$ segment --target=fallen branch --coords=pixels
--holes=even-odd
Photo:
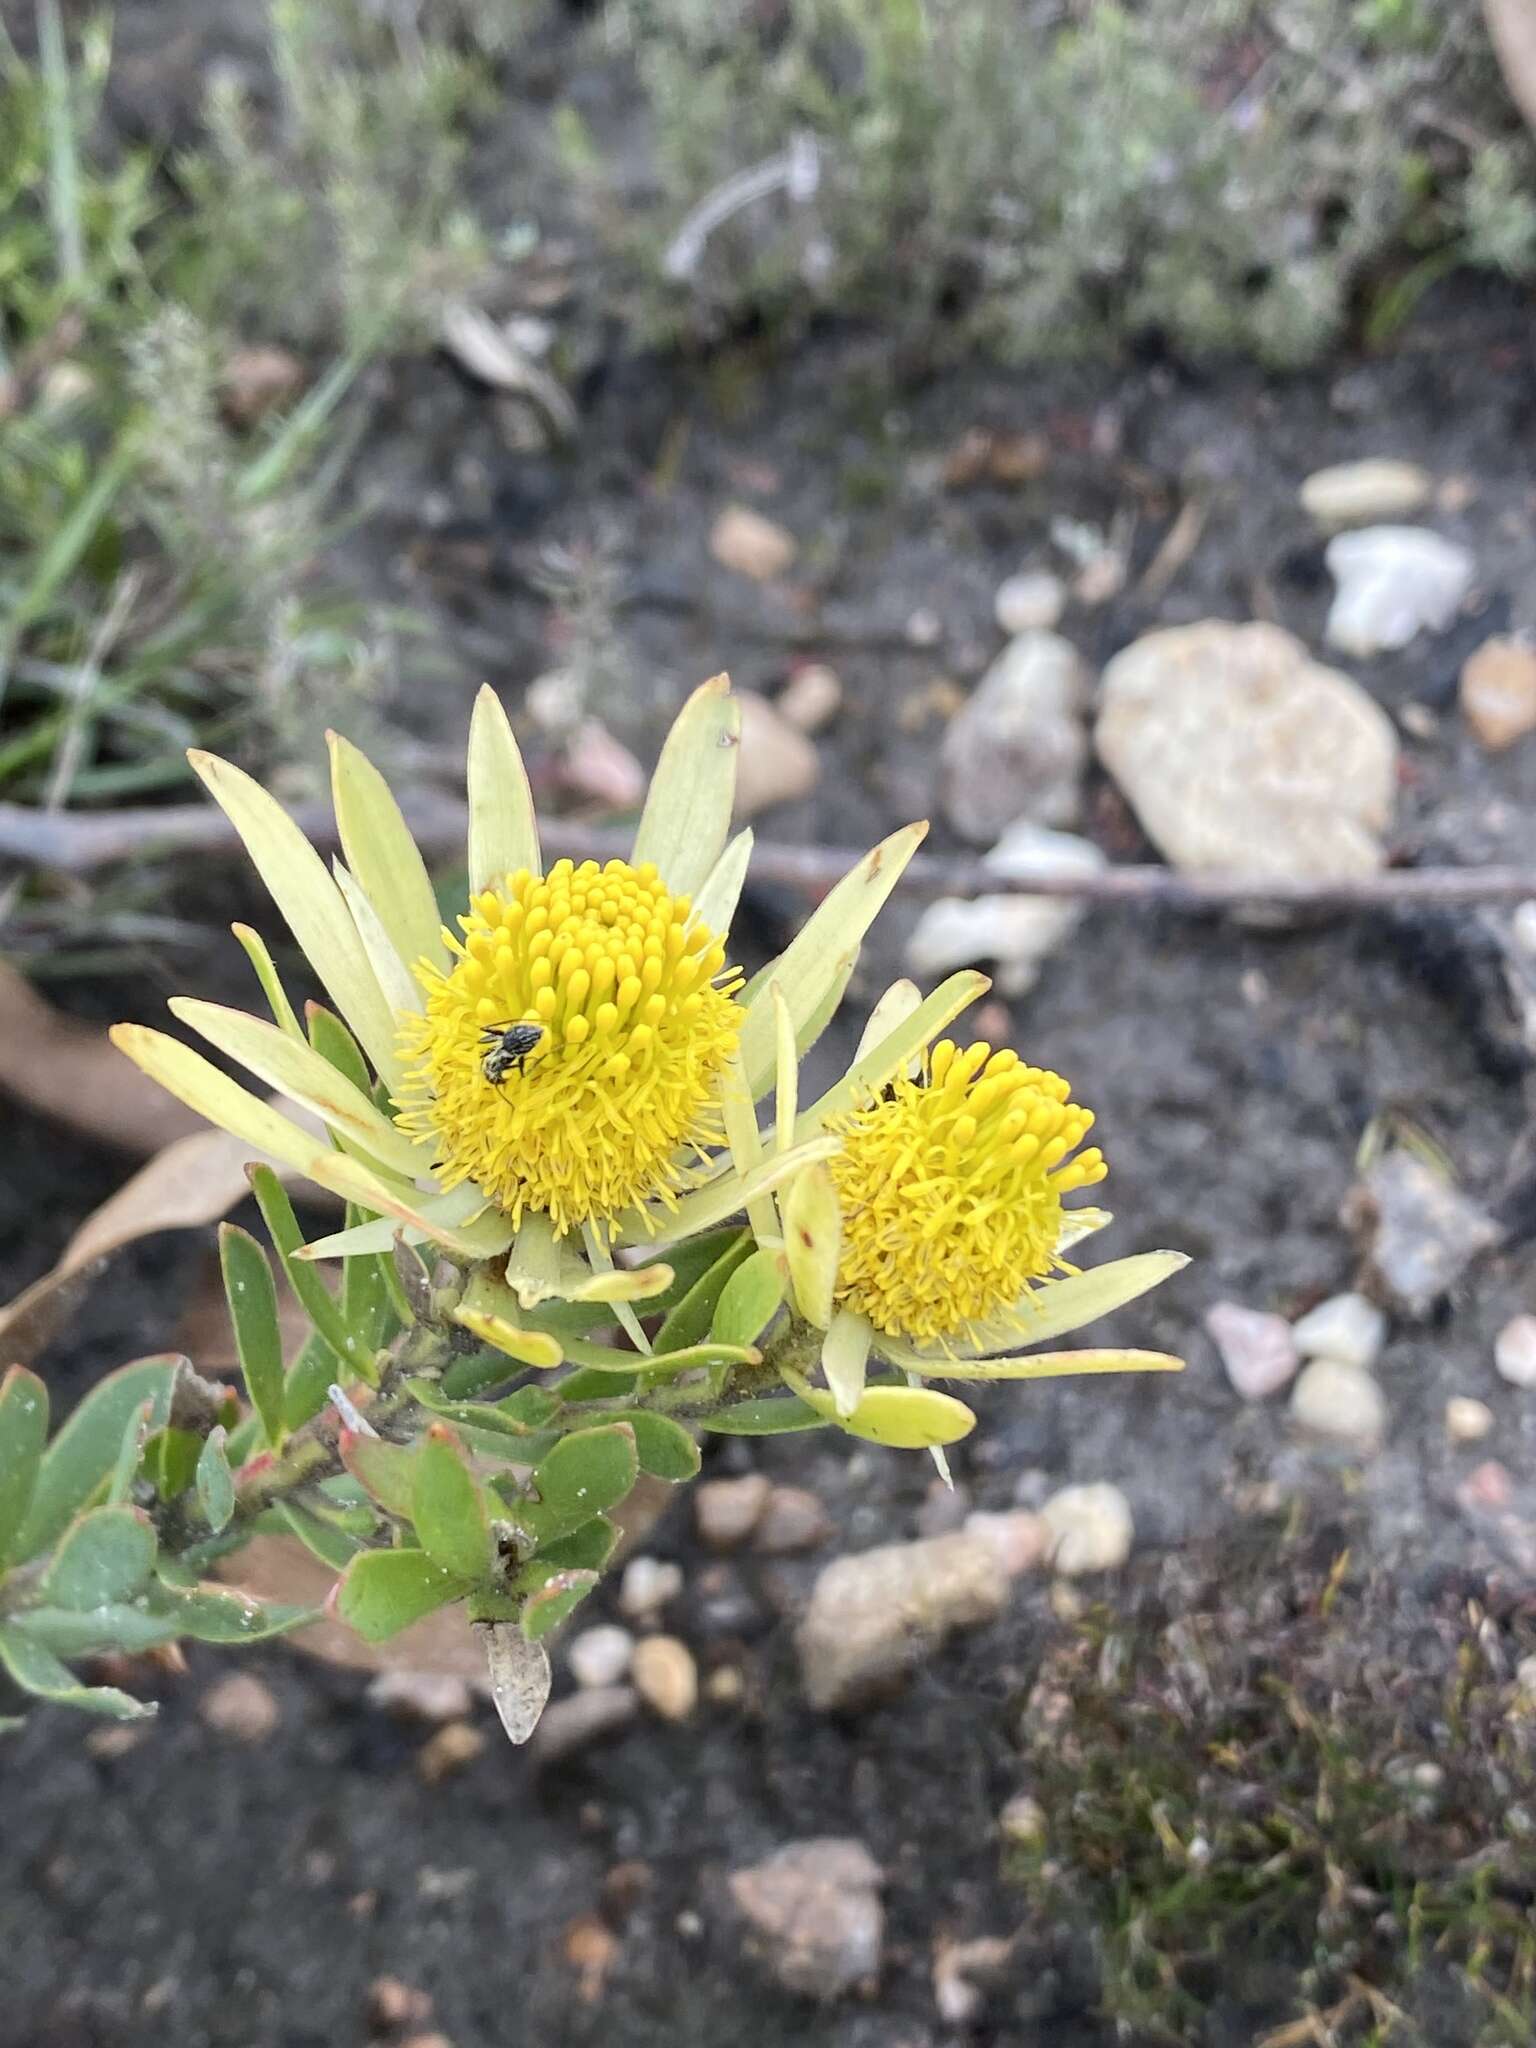
[[[901,886],[924,896],[1013,894],[1159,907],[1188,913],[1257,907],[1370,912],[1410,906],[1445,907],[1536,900],[1536,870],[1510,866],[1394,868],[1346,879],[1182,875],[1160,865],[1123,865],[1088,874],[997,872],[978,858],[918,854],[908,865]],[[38,869],[78,876],[127,860],[145,861],[172,854],[232,855],[240,849],[236,834],[220,810],[200,805],[123,809],[98,814],[48,814],[26,806],[0,803],[0,857]],[[862,857],[857,850],[758,840],[753,853],[753,877],[817,897],[838,882]],[[406,802],[407,817],[425,854],[439,857],[458,853],[466,841],[466,813],[462,803],[427,794]],[[628,855],[631,831],[558,822],[548,829],[554,851],[580,859]],[[295,806],[293,818],[322,852],[338,848],[335,820],[328,804]]]

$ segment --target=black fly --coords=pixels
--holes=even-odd
[[[541,1042],[547,1028],[541,1023],[518,1022],[510,1024],[492,1024],[481,1028],[480,1036],[486,1047],[482,1061],[482,1071],[486,1080],[494,1086],[500,1085],[510,1073],[522,1074],[527,1060]]]

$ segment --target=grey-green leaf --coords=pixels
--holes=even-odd
[[[283,1384],[284,1370],[275,1285],[268,1257],[255,1238],[237,1225],[221,1224],[219,1236],[220,1261],[238,1355],[250,1402],[260,1418],[268,1444],[278,1449],[284,1434]]]
[[[0,1383],[0,1572],[11,1557],[31,1503],[46,1440],[49,1406],[47,1386],[38,1376],[18,1365],[9,1369]]]
[[[40,1591],[43,1603],[83,1611],[129,1600],[145,1586],[153,1569],[158,1546],[153,1525],[144,1511],[125,1504],[102,1506],[83,1515],[66,1530],[41,1580]]]
[[[112,1471],[127,1428],[143,1402],[150,1402],[147,1430],[163,1428],[168,1419],[173,1385],[184,1360],[167,1354],[136,1361],[105,1377],[94,1386],[55,1435],[44,1454],[27,1515],[12,1552],[15,1559],[27,1560],[51,1546],[78,1510]]]
[[[13,1625],[0,1624],[0,1663],[16,1685],[34,1697],[121,1721],[149,1718],[157,1711],[154,1703],[141,1702],[115,1687],[90,1687],[80,1683],[51,1650]]]
[[[210,1433],[199,1456],[195,1478],[196,1490],[201,1510],[211,1530],[220,1534],[232,1518],[235,1507],[235,1489],[226,1451],[226,1430],[217,1425]]]

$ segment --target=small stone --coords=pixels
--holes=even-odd
[[[1039,1801],[1027,1793],[1018,1793],[1009,1799],[999,1815],[998,1826],[1005,1841],[1017,1847],[1032,1847],[1044,1840],[1047,1830],[1047,1816]]]
[[[820,1572],[796,1637],[803,1683],[809,1703],[821,1710],[848,1707],[881,1692],[935,1651],[954,1630],[988,1623],[1002,1611],[1010,1585],[994,1545],[960,1531],[907,1543],[886,1545],[837,1559]]]
[[[396,1976],[386,1974],[375,1978],[369,1988],[368,2009],[370,2018],[376,2026],[394,2028],[425,2021],[431,2017],[433,2006],[432,1997],[424,1991],[409,1985]]]
[[[1326,1357],[1370,1371],[1376,1364],[1384,1346],[1387,1326],[1384,1314],[1371,1300],[1355,1291],[1328,1298],[1298,1320],[1290,1333],[1302,1358]]]
[[[814,790],[820,777],[820,757],[810,739],[783,718],[769,702],[755,692],[737,691],[741,720],[734,813],[737,822],[745,822],[774,805],[802,800]]]
[[[450,2037],[440,2031],[432,2031],[411,2034],[400,2042],[399,2048],[456,2048]]]
[[[1473,1259],[1499,1242],[1500,1227],[1449,1178],[1415,1154],[1400,1147],[1389,1151],[1374,1163],[1346,1206],[1346,1215],[1362,1239],[1369,1267],[1368,1285],[1400,1314],[1412,1320],[1423,1320],[1458,1281]]]
[[[1129,1558],[1134,1538],[1134,1523],[1129,1503],[1120,1488],[1108,1483],[1069,1486],[1048,1498],[1041,1513],[1050,1538],[1049,1563],[1057,1573],[1070,1577],[1117,1569]]]
[[[560,757],[559,771],[562,787],[572,795],[614,811],[638,808],[647,788],[647,777],[635,755],[595,718],[582,717],[570,735]]]
[[[401,1716],[438,1724],[467,1719],[473,1708],[473,1694],[466,1679],[450,1673],[404,1669],[381,1671],[370,1682],[366,1692],[370,1704]]]
[[[999,586],[994,599],[994,613],[999,627],[1010,636],[1054,628],[1060,619],[1066,603],[1066,591],[1060,579],[1049,571],[1024,571],[1009,577]]]
[[[699,1685],[697,1666],[688,1646],[676,1637],[657,1635],[644,1638],[635,1646],[632,1664],[632,1678],[635,1689],[648,1706],[665,1720],[679,1722],[688,1719],[697,1705]]]
[[[291,403],[302,392],[309,378],[303,363],[288,350],[274,345],[254,345],[235,349],[225,361],[220,382],[223,408],[231,423],[246,430],[260,423],[271,411]]]
[[[774,1486],[752,1532],[752,1548],[760,1554],[770,1556],[787,1555],[814,1549],[827,1540],[833,1530],[832,1520],[819,1496],[806,1489],[788,1486]]]
[[[566,1651],[567,1664],[577,1685],[586,1689],[614,1686],[621,1682],[629,1671],[635,1647],[634,1639],[628,1630],[613,1624],[600,1624],[583,1629],[570,1638]]]
[[[1279,1391],[1292,1380],[1300,1364],[1291,1326],[1279,1315],[1258,1311],[1225,1300],[1214,1305],[1205,1316],[1205,1326],[1214,1343],[1229,1381],[1245,1401],[1258,1402]]]
[[[437,1731],[418,1752],[416,1762],[418,1773],[426,1784],[435,1785],[463,1769],[483,1752],[488,1741],[484,1731],[465,1721],[450,1722]]]
[[[588,1913],[580,1916],[566,1926],[562,1943],[565,1960],[578,1974],[578,1996],[584,2005],[595,2005],[600,2001],[607,1977],[618,1957],[620,1945],[617,1937],[598,1914]]]
[[[1007,1938],[987,1937],[962,1943],[939,1942],[934,1955],[932,1979],[936,2008],[940,2019],[949,2026],[967,2025],[980,2015],[986,2000],[986,1993],[1006,1967],[1013,1953],[1013,1942]]]
[[[1387,1407],[1379,1385],[1370,1374],[1359,1367],[1329,1359],[1317,1359],[1308,1364],[1296,1381],[1291,1403],[1292,1415],[1299,1426],[1313,1434],[1359,1450],[1375,1450],[1387,1431]]]
[[[927,649],[938,645],[943,637],[943,624],[937,613],[930,608],[920,607],[909,615],[904,628],[904,637],[910,646],[920,649]]]
[[[145,1740],[148,1730],[142,1723],[111,1723],[89,1729],[84,1736],[83,1745],[89,1755],[99,1761],[115,1761],[127,1755]]]
[[[1071,826],[1079,814],[1088,743],[1084,719],[1089,687],[1089,674],[1076,648],[1055,633],[1034,630],[1015,637],[993,663],[944,736],[940,757],[941,801],[948,822],[965,839],[988,846],[1014,821],[1022,819],[1049,826]]]
[[[1516,1666],[1515,1675],[1516,1685],[1524,1692],[1536,1699],[1536,1654],[1522,1658]]]
[[[1021,894],[996,894],[969,898],[939,898],[922,912],[908,942],[904,957],[906,965],[919,976],[942,976],[957,967],[985,961],[995,964],[997,987],[1011,999],[1033,988],[1043,964],[1080,922],[1085,908],[1080,902]],[[1041,873],[1068,876],[1098,873],[1107,865],[1104,854],[1088,841],[1027,822],[1016,823],[982,861],[1001,875]]]
[[[1399,460],[1372,458],[1328,467],[1311,474],[1299,489],[1302,506],[1318,524],[1331,531],[1378,521],[1404,518],[1421,509],[1428,501],[1432,487],[1431,477],[1416,464]]]
[[[1495,1342],[1494,1360],[1496,1372],[1507,1383],[1523,1390],[1536,1389],[1536,1315],[1522,1314],[1515,1317],[1502,1328]]]
[[[1426,529],[1397,525],[1377,525],[1338,535],[1328,544],[1325,559],[1338,587],[1325,627],[1326,640],[1346,653],[1361,658],[1406,647],[1424,627],[1437,632],[1448,626],[1473,584],[1477,566],[1469,550]]]
[[[1497,1460],[1490,1459],[1481,1463],[1470,1472],[1457,1488],[1457,1500],[1463,1511],[1472,1516],[1500,1513],[1509,1507],[1513,1492],[1513,1482],[1508,1468]]]
[[[645,1554],[632,1558],[625,1568],[620,1584],[618,1603],[621,1612],[630,1620],[647,1620],[682,1593],[684,1582],[684,1574],[678,1564],[658,1560]]]
[[[1465,1443],[1480,1441],[1490,1433],[1496,1422],[1493,1412],[1483,1401],[1463,1396],[1453,1396],[1447,1400],[1445,1408],[1445,1426],[1448,1437],[1454,1442]]]
[[[203,1694],[197,1707],[201,1718],[216,1731],[244,1742],[259,1743],[269,1738],[279,1725],[280,1711],[276,1697],[260,1679],[249,1673],[237,1672],[220,1679]]]
[[[745,1542],[756,1526],[769,1500],[771,1483],[765,1474],[753,1473],[734,1478],[706,1481],[696,1487],[694,1497],[696,1521],[702,1541],[718,1549],[728,1549]]]
[[[1042,1516],[1024,1509],[1000,1512],[974,1511],[967,1515],[963,1526],[966,1534],[993,1546],[1003,1571],[1012,1579],[1031,1569],[1042,1561],[1050,1547],[1050,1531]]]
[[[1459,689],[1461,709],[1479,741],[1492,752],[1504,749],[1536,729],[1536,648],[1516,639],[1495,637],[1483,643],[1468,659],[1461,670]]]
[[[831,723],[841,708],[844,688],[837,672],[825,664],[809,663],[794,671],[777,700],[777,709],[784,720],[804,734],[815,735]]]
[[[529,1744],[529,1753],[537,1767],[548,1767],[629,1726],[637,1717],[640,1698],[632,1686],[620,1685],[578,1691],[548,1706]]]
[[[855,1839],[827,1837],[789,1843],[753,1866],[733,1872],[729,1880],[730,1895],[748,1927],[750,1947],[780,1984],[798,1994],[828,2001],[878,1977],[883,1957],[884,1912],[879,1896],[882,1872],[864,1845]]]
[[[1384,862],[1382,836],[1391,822],[1397,784],[1398,740],[1391,722],[1371,697],[1346,675],[1314,662],[1304,644],[1275,625],[1208,621],[1146,634],[1113,659],[1104,672],[1095,747],[1149,836],[1173,866],[1187,873],[1249,874],[1262,877],[1337,879],[1375,872]]]
[[[573,733],[584,715],[585,692],[581,677],[568,668],[544,672],[529,684],[524,694],[523,709],[539,731],[548,737],[565,740]]]
[[[738,1665],[721,1665],[709,1673],[704,1686],[705,1695],[712,1704],[728,1707],[738,1705],[745,1695],[746,1685],[744,1675]]]
[[[797,556],[797,543],[785,529],[746,507],[730,505],[718,516],[709,538],[710,553],[724,567],[758,581],[768,581],[785,575]]]

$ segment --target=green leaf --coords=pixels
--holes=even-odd
[[[1034,1345],[1068,1333],[1129,1303],[1189,1265],[1188,1256],[1175,1251],[1161,1250],[1123,1258],[1032,1288],[1012,1310],[971,1328],[966,1342],[957,1348],[964,1357],[973,1357]],[[923,1365],[937,1365],[943,1354],[917,1346]]]
[[[442,1399],[432,1382],[413,1378],[406,1383],[408,1392],[429,1412],[461,1427],[480,1429],[509,1438],[524,1439],[544,1427],[561,1406],[559,1399],[536,1388],[523,1389],[499,1403],[449,1401]],[[543,1394],[542,1401],[530,1402],[521,1397]]]
[[[171,1502],[194,1485],[197,1461],[202,1447],[202,1439],[190,1430],[168,1427],[157,1432],[146,1441],[141,1475],[151,1481],[161,1502]]]
[[[383,1641],[442,1606],[465,1596],[471,1589],[471,1582],[439,1567],[422,1550],[366,1550],[351,1561],[340,1583],[336,1605],[341,1618],[367,1641]]]
[[[659,1380],[696,1368],[724,1364],[757,1364],[761,1355],[751,1347],[734,1346],[708,1339],[696,1345],[664,1354],[647,1354],[625,1351],[577,1340],[567,1340],[565,1348],[570,1362],[592,1367],[612,1375],[650,1375]]]
[[[833,1315],[822,1343],[821,1360],[822,1371],[833,1396],[839,1418],[845,1420],[855,1413],[863,1396],[868,1362],[875,1332],[868,1318],[848,1309],[842,1309]]]
[[[708,1433],[749,1436],[761,1436],[808,1431],[828,1426],[830,1419],[794,1397],[769,1397],[744,1401],[700,1418],[700,1426]]]
[[[86,1610],[129,1599],[145,1585],[153,1569],[158,1546],[154,1528],[144,1511],[125,1504],[104,1506],[88,1512],[71,1524],[59,1542],[40,1584],[40,1595],[44,1604]]]
[[[11,1367],[0,1382],[0,1573],[9,1561],[30,1506],[40,1469],[47,1432],[49,1402],[46,1384],[37,1376],[19,1365]]]
[[[339,1453],[346,1469],[375,1501],[389,1513],[408,1520],[412,1516],[417,1449],[343,1429],[338,1440]]]
[[[274,1020],[290,1037],[299,1040],[304,1035],[285,991],[266,943],[254,929],[237,922],[231,929],[251,963]]]
[[[749,869],[754,840],[752,828],[746,828],[732,838],[694,894],[694,918],[717,937],[728,935]]]
[[[724,849],[733,809],[740,734],[740,703],[731,696],[729,677],[722,673],[699,686],[686,701],[669,731],[652,778],[633,848],[632,864],[653,862],[668,890],[676,895],[697,893]]]
[[[59,1607],[34,1607],[12,1615],[9,1624],[63,1659],[116,1651],[133,1656],[176,1639],[178,1632],[174,1619],[137,1604],[116,1603],[84,1611]]]
[[[17,1560],[29,1559],[52,1545],[75,1514],[112,1471],[127,1428],[144,1402],[151,1403],[150,1427],[161,1427],[168,1417],[175,1379],[185,1361],[172,1355],[150,1357],[125,1366],[96,1383],[58,1431],[45,1452],[21,1532],[11,1549]]]
[[[377,1384],[377,1367],[372,1350],[348,1327],[345,1316],[314,1264],[295,1256],[304,1240],[290,1201],[275,1171],[260,1165],[249,1172],[251,1186],[289,1285],[317,1333],[335,1357],[343,1359],[355,1374],[371,1384]],[[318,1403],[302,1418],[306,1420],[323,1404]],[[305,1362],[303,1353],[294,1370]]]
[[[145,1447],[149,1439],[154,1404],[145,1400],[129,1418],[124,1430],[105,1494],[107,1504],[116,1504],[128,1501],[144,1462]]]
[[[368,1351],[375,1354],[388,1343],[402,1323],[397,1310],[397,1296],[392,1255],[366,1254],[344,1260],[341,1311],[345,1325]],[[348,1224],[369,1220],[366,1212],[349,1205],[347,1213]]]
[[[909,1063],[965,1009],[985,994],[990,985],[987,977],[969,969],[950,976],[923,1001],[908,1006],[905,994],[911,983],[898,983],[888,990],[870,1017],[855,1060],[842,1079],[797,1117],[796,1136],[804,1138],[821,1128],[828,1119],[871,1100],[885,1084],[908,1067]],[[876,1027],[881,1031],[877,1040],[870,1037]]]
[[[177,1634],[214,1644],[231,1645],[252,1644],[275,1637],[319,1618],[319,1610],[308,1607],[263,1601],[237,1590],[199,1584],[186,1591],[162,1583],[149,1594],[150,1609],[175,1622]]]
[[[768,986],[777,979],[789,1003],[799,1049],[803,1052],[831,991],[850,973],[863,937],[890,895],[927,829],[913,824],[892,835],[875,848],[828,894],[780,957],[752,981],[742,998],[749,1008],[738,1051],[755,1100],[768,1090],[774,1081],[776,1025]]]
[[[1175,1355],[1117,1348],[1035,1353],[978,1360],[961,1359],[942,1361],[910,1353],[882,1338],[881,1347],[892,1359],[924,1377],[972,1382],[1041,1380],[1062,1377],[1134,1372],[1176,1372],[1184,1369],[1184,1361]]]
[[[293,1502],[276,1501],[272,1510],[291,1534],[322,1562],[339,1572],[344,1570],[363,1545],[335,1523]]]
[[[752,1253],[730,1277],[722,1291],[713,1318],[711,1336],[716,1343],[753,1347],[783,1304],[787,1282],[786,1264],[782,1252],[760,1249]]]
[[[614,1423],[575,1432],[561,1439],[536,1469],[532,1478],[539,1500],[520,1505],[519,1514],[540,1543],[569,1533],[593,1517],[619,1505],[633,1489],[638,1472],[638,1455],[635,1434],[627,1423]]]
[[[613,1419],[626,1422],[634,1433],[640,1470],[672,1483],[684,1482],[696,1478],[701,1467],[700,1449],[689,1431],[673,1419],[647,1410],[629,1410]]]
[[[715,1307],[727,1282],[738,1268],[752,1255],[754,1248],[751,1232],[735,1229],[710,1234],[710,1241],[720,1244],[718,1253],[698,1274],[668,1312],[653,1340],[653,1355],[688,1349],[709,1335]],[[675,1250],[672,1261],[676,1269],[692,1246],[686,1243]]]
[[[281,1447],[284,1435],[283,1404],[284,1367],[274,1279],[266,1253],[252,1236],[236,1224],[224,1223],[219,1228],[220,1262],[238,1356],[250,1403],[260,1418],[267,1443],[273,1450]]]
[[[327,1404],[330,1387],[346,1378],[346,1365],[319,1333],[311,1333],[289,1369],[284,1386],[284,1427],[291,1433],[313,1419]]]
[[[491,1564],[491,1544],[484,1498],[455,1436],[445,1424],[433,1423],[416,1453],[411,1518],[423,1549],[439,1567],[470,1582],[485,1576]]]
[[[566,1375],[557,1383],[559,1396],[563,1404],[571,1406],[608,1399],[623,1398],[632,1393],[634,1374],[611,1372],[594,1366],[582,1365]]]
[[[216,1426],[205,1441],[196,1469],[196,1490],[201,1510],[211,1530],[217,1534],[229,1524],[235,1510],[235,1489],[226,1452],[226,1430],[221,1426]]]
[[[152,1717],[156,1710],[154,1703],[140,1702],[118,1688],[81,1685],[67,1668],[42,1642],[31,1638],[17,1627],[0,1623],[0,1662],[15,1684],[34,1697],[122,1721]]]
[[[311,1048],[365,1096],[371,1096],[372,1078],[365,1059],[354,1037],[334,1014],[322,1005],[312,1002],[306,1006],[307,1037]]]
[[[826,1330],[833,1320],[835,1287],[841,1256],[841,1211],[836,1187],[829,1166],[823,1160],[807,1168],[791,1183],[783,1202],[785,1253],[800,1313],[817,1327]]]
[[[600,1571],[608,1562],[619,1541],[620,1533],[616,1525],[603,1516],[597,1516],[566,1536],[555,1539],[541,1547],[538,1561],[549,1567],[569,1567]]]
[[[522,1609],[521,1626],[527,1641],[536,1642],[548,1635],[598,1584],[598,1575],[595,1571],[566,1569],[554,1572],[540,1588],[530,1594]]]

